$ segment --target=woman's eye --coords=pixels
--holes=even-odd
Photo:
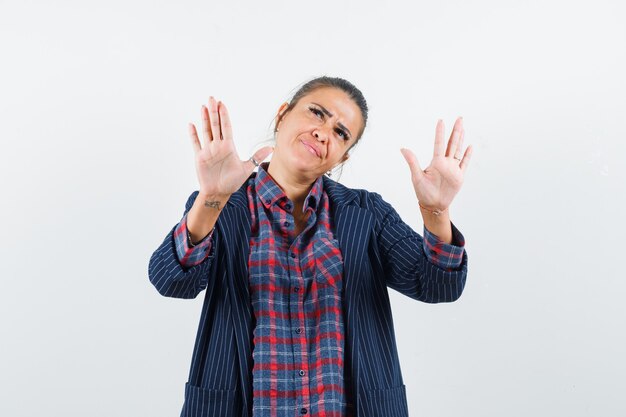
[[[348,136],[346,134],[343,130],[337,130],[337,133],[342,136],[343,139],[348,140]]]
[[[312,112],[318,116],[322,116],[323,114],[320,110],[313,107],[310,107],[311,112]]]

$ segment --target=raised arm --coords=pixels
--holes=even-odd
[[[195,126],[190,122],[189,132],[195,156],[195,164],[200,190],[192,193],[187,202],[181,222],[171,229],[160,246],[151,256],[148,269],[149,279],[163,296],[181,298],[193,298],[207,287],[210,269],[215,255],[215,226],[220,213],[230,197],[244,182],[256,167],[251,160],[240,161],[233,142],[232,127],[226,106],[210,96],[208,108],[203,105],[201,111],[203,123],[203,142],[199,140]],[[206,249],[206,253],[190,261],[189,256],[190,248],[203,241],[202,249]],[[253,157],[256,161],[262,161],[271,153],[272,147],[267,146],[257,151]],[[198,251],[194,248],[196,255]]]
[[[463,152],[463,141],[464,135],[463,120],[459,117],[456,121],[446,146],[443,120],[438,120],[436,128],[433,158],[428,166],[422,170],[414,154],[406,148],[400,149],[411,170],[411,178],[424,224],[424,237],[419,235],[401,220],[397,212],[381,198],[378,202],[378,211],[384,213],[378,237],[380,248],[387,274],[387,285],[412,298],[426,302],[433,303],[454,301],[459,298],[464,288],[467,272],[467,255],[464,248],[465,240],[461,233],[450,220],[448,208],[463,184],[464,176],[472,154],[471,145]]]
[[[429,303],[451,302],[457,300],[462,294],[466,282],[468,257],[464,248],[465,240],[460,231],[451,222],[449,226],[452,231],[452,243],[444,242],[424,228],[424,237],[421,236],[402,220],[394,208],[377,194],[373,193],[375,197],[374,203],[380,218],[377,234],[377,240],[382,263],[385,275],[386,285],[413,299]]]

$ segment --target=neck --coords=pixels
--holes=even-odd
[[[310,191],[316,179],[309,178],[290,172],[284,164],[281,164],[273,158],[267,169],[268,174],[273,178],[283,191],[296,207],[302,207],[304,200]]]

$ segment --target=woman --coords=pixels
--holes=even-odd
[[[408,415],[405,387],[400,370],[387,286],[417,300],[430,303],[455,301],[461,295],[468,270],[463,236],[450,221],[447,209],[460,188],[471,156],[471,146],[462,154],[463,126],[459,117],[445,148],[443,122],[437,123],[434,158],[423,172],[411,150],[401,149],[412,173],[412,180],[424,222],[424,238],[411,229],[377,193],[348,188],[330,179],[330,171],[350,158],[349,150],[361,139],[367,120],[367,105],[360,91],[346,80],[322,76],[303,85],[290,102],[279,106],[275,128],[276,146],[259,149],[248,161],[241,161],[235,149],[227,106],[211,97],[207,107],[202,107],[203,131],[201,143],[194,125],[189,125],[200,189],[190,195],[182,218],[150,258],[149,279],[164,297],[193,298],[206,292],[181,416],[401,416]],[[269,163],[257,163],[273,153]]]

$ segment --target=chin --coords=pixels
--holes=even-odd
[[[281,161],[289,171],[306,173],[308,175],[316,174],[316,178],[324,172],[321,167],[321,158],[317,157],[309,152],[302,143],[298,140],[297,144],[293,143],[296,147],[290,147],[288,152],[282,155]],[[275,157],[279,155],[274,154]]]
[[[297,172],[301,172],[309,174],[315,173],[315,172],[319,171],[319,165],[312,163],[311,159],[307,159],[296,155],[292,155],[287,162],[287,164],[289,169]],[[316,174],[316,177],[320,175],[322,174]]]

